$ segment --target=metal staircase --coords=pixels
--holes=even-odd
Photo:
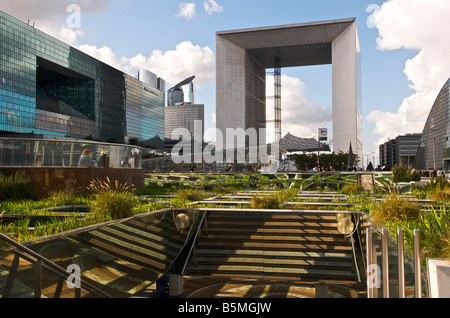
[[[317,212],[292,212],[288,213],[272,212],[237,212],[210,212],[208,216],[208,234],[201,237],[197,246],[196,255],[196,262],[192,263],[186,274],[201,276],[228,276],[250,278],[281,279],[291,279],[309,281],[359,282],[358,271],[355,265],[355,257],[358,257],[351,240],[338,232],[336,225],[336,214]]]

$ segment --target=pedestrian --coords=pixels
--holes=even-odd
[[[84,149],[79,159],[78,166],[79,167],[90,167],[92,166],[91,159],[91,153],[89,149]]]
[[[103,168],[109,167],[109,158],[106,151],[101,151],[100,157],[99,160],[99,166]]]

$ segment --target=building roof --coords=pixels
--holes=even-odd
[[[331,64],[332,60],[331,51],[331,44],[339,35],[351,25],[356,22],[355,18],[344,19],[276,26],[225,31],[216,32],[217,36],[225,39],[246,50],[259,60],[265,68],[274,68],[274,56],[279,57],[282,63],[281,67]]]
[[[284,137],[280,139],[280,147],[284,148],[289,152],[297,152],[301,151],[306,152],[313,152],[318,150],[318,141],[313,138],[303,138],[297,137],[289,133],[287,133]],[[320,143],[320,151],[330,151],[330,147],[324,143]]]

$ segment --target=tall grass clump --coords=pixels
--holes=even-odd
[[[204,193],[197,189],[190,188],[188,189],[183,189],[179,191],[178,192],[176,197],[178,200],[191,202],[203,200],[206,196]]]
[[[364,189],[362,185],[358,184],[347,184],[343,186],[341,190],[342,193],[347,195],[360,194],[364,192]]]
[[[421,179],[421,173],[414,169],[413,170],[409,170],[405,168],[402,166],[395,166],[393,169],[393,182],[398,183],[396,182],[401,182],[420,181]]]
[[[49,204],[50,205],[58,206],[73,205],[88,205],[89,203],[89,198],[84,196],[63,190],[57,190],[49,193],[48,198],[47,196],[46,200]]]
[[[429,193],[431,198],[436,201],[445,202],[449,202],[450,200],[450,184],[447,179],[443,176],[436,176],[430,180],[430,182],[425,185],[424,190],[427,193]]]
[[[138,203],[138,199],[133,192],[134,191],[133,186],[129,186],[128,184],[122,184],[116,180],[113,184],[107,177],[107,181],[102,181],[98,179],[92,180],[89,188],[95,195],[95,199],[92,203],[91,208],[91,214],[98,218],[109,220],[119,219],[129,217],[134,215],[134,208]]]
[[[23,171],[19,171],[13,175],[9,175],[0,173],[0,201],[9,201],[34,200],[38,198],[37,192],[32,181]]]
[[[294,197],[296,192],[292,189],[288,190],[280,191],[273,194],[265,195],[256,195],[252,197],[250,204],[251,208],[256,209],[279,209],[283,208],[285,203]]]
[[[404,237],[408,246],[412,247],[414,238],[413,231],[416,229],[420,231],[420,235],[421,257],[423,262],[428,258],[441,258],[450,259],[450,214],[444,204],[438,210],[431,206],[428,211],[423,211],[418,218],[409,220],[393,221],[387,221],[385,225],[391,231],[396,231],[397,228],[402,228],[404,232]]]
[[[371,215],[372,220],[378,223],[383,224],[390,221],[390,222],[405,221],[418,218],[420,214],[420,203],[412,202],[407,199],[395,194],[391,194],[385,198],[385,199],[374,205]]]

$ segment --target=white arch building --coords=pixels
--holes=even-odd
[[[224,135],[226,141],[226,128],[254,128],[258,131],[266,126],[266,69],[275,68],[276,59],[282,68],[287,67],[332,64],[333,95],[332,99],[333,118],[333,151],[347,152],[351,143],[353,151],[362,157],[362,112],[360,66],[361,53],[356,22],[355,18],[318,22],[216,32],[216,126]]]

